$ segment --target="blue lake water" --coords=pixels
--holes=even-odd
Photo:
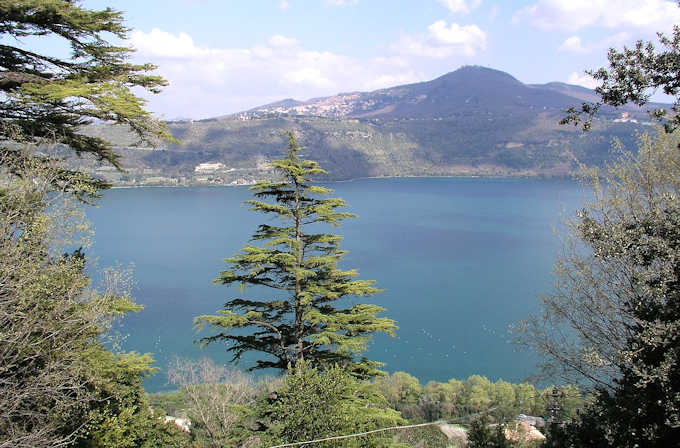
[[[576,209],[587,195],[576,182],[545,180],[463,178],[409,178],[401,179],[367,179],[329,184],[359,218],[347,221],[332,232],[344,235],[342,248],[350,251],[340,267],[359,269],[361,279],[374,279],[384,292],[368,300],[387,308],[386,316],[395,319],[399,328],[396,338],[380,335],[373,340],[367,357],[384,362],[386,371],[407,371],[424,382],[481,374],[495,380],[519,381],[532,374],[536,359],[509,343],[508,326],[538,309],[540,296],[550,290],[552,266],[560,244],[553,230]],[[146,308],[123,321],[121,332],[127,335],[122,348],[153,353],[161,372],[145,382],[148,391],[170,389],[162,369],[175,356],[195,358],[208,355],[221,362],[230,358],[219,343],[203,349],[193,341],[209,332],[197,334],[191,324],[195,315],[215,313],[225,302],[240,292],[211,282],[225,266],[222,259],[237,253],[259,224],[272,218],[249,211],[242,203],[252,196],[246,187],[116,189],[106,192],[98,208],[87,210],[96,230],[96,242],[88,253],[102,266],[135,263],[135,300]]]

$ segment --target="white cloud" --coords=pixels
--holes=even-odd
[[[428,26],[428,34],[414,36],[404,35],[393,48],[403,54],[439,59],[446,58],[454,55],[473,56],[486,48],[486,33],[476,25],[466,25],[462,26],[456,23],[446,24],[445,20],[439,20]]]
[[[630,41],[631,37],[630,33],[624,32],[620,32],[595,42],[584,44],[579,36],[572,36],[566,39],[558,48],[559,51],[584,54],[585,53],[591,53],[595,51],[600,52],[612,47],[619,47]]]
[[[441,3],[453,13],[469,13],[472,9],[477,7],[481,4],[481,0],[439,0],[440,4]]]
[[[287,10],[290,6],[290,4],[288,0],[280,0],[279,3],[279,8],[283,10]]]
[[[159,65],[158,73],[166,78],[170,84],[160,95],[148,97],[150,110],[163,113],[169,118],[180,116],[198,118],[212,117],[245,110],[274,101],[291,97],[302,100],[314,97],[331,95],[344,91],[369,90],[425,80],[426,76],[414,68],[409,59],[400,56],[360,59],[326,51],[310,51],[295,39],[280,35],[271,36],[265,44],[244,48],[209,48],[198,45],[186,33],[174,34],[154,28],[151,32],[133,31],[129,44],[137,48],[139,59]]]
[[[139,53],[146,54],[152,54],[156,56],[171,58],[179,58],[204,54],[208,51],[195,46],[192,38],[187,33],[180,33],[176,36],[154,27],[150,33],[144,33],[140,31],[132,31],[130,39],[130,43]]]
[[[304,68],[283,74],[283,78],[289,83],[307,85],[314,87],[335,87],[334,82],[324,76],[320,69],[312,67],[304,67]]]
[[[296,39],[287,37],[280,35],[273,35],[268,41],[269,44],[274,47],[293,47],[298,45],[300,43]]]
[[[673,24],[680,23],[680,9],[675,1],[665,0],[619,0],[615,3],[608,0],[538,0],[537,2],[517,11],[513,17],[513,22],[517,23],[526,21],[539,28],[548,30],[559,29],[574,31],[589,26],[596,26],[610,28],[630,27],[654,30],[666,31],[670,30]]]
[[[566,82],[570,84],[579,85],[588,88],[593,89],[601,84],[590,76],[586,74],[581,75],[576,72],[572,72],[569,76]]]
[[[486,38],[485,34],[480,28],[474,25],[461,26],[453,22],[448,28],[444,20],[440,20],[435,22],[428,27],[431,36],[438,42],[445,45],[463,45],[472,47],[479,46],[483,46]]]
[[[589,52],[589,49],[584,47],[581,40],[580,36],[571,36],[562,43],[559,48],[560,51],[576,53],[585,53]]]

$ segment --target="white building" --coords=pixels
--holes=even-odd
[[[223,163],[219,162],[210,162],[206,163],[201,163],[194,168],[195,173],[202,173],[213,172],[225,169],[227,167]]]

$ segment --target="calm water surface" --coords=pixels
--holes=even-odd
[[[350,250],[341,267],[359,269],[361,279],[375,279],[384,292],[369,300],[387,308],[386,316],[395,319],[399,327],[396,338],[377,336],[366,356],[384,362],[387,371],[408,371],[423,382],[483,374],[494,380],[519,381],[532,373],[535,360],[508,342],[508,325],[537,310],[540,295],[550,291],[552,263],[560,245],[553,229],[578,206],[586,195],[576,183],[565,181],[465,178],[411,178],[407,179],[366,179],[329,185],[350,204],[348,210],[360,216],[331,231],[346,236],[341,248]],[[222,362],[229,358],[220,344],[202,348],[194,342],[199,336],[192,327],[193,316],[214,313],[229,299],[239,290],[211,283],[225,266],[222,259],[237,253],[258,225],[272,218],[249,211],[241,202],[252,197],[246,187],[195,188],[118,189],[106,192],[99,208],[88,211],[96,231],[96,244],[89,250],[101,266],[135,263],[135,299],[146,309],[125,319],[120,332],[128,335],[123,344],[124,349],[152,353],[161,369],[176,356],[196,358],[208,355]],[[144,384],[151,391],[171,389],[162,371]]]

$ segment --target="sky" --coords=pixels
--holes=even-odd
[[[605,66],[607,49],[632,44],[639,39],[656,41],[656,31],[670,33],[674,24],[680,24],[680,9],[675,1],[663,0],[248,0],[82,0],[81,5],[92,10],[110,7],[123,12],[130,31],[126,44],[136,48],[134,60],[158,65],[157,72],[170,82],[161,94],[148,97],[148,109],[165,119],[214,117],[246,110],[286,98],[301,100],[353,91],[367,91],[403,84],[430,80],[466,65],[480,65],[508,72],[524,83],[566,82],[594,87],[583,71]]]

